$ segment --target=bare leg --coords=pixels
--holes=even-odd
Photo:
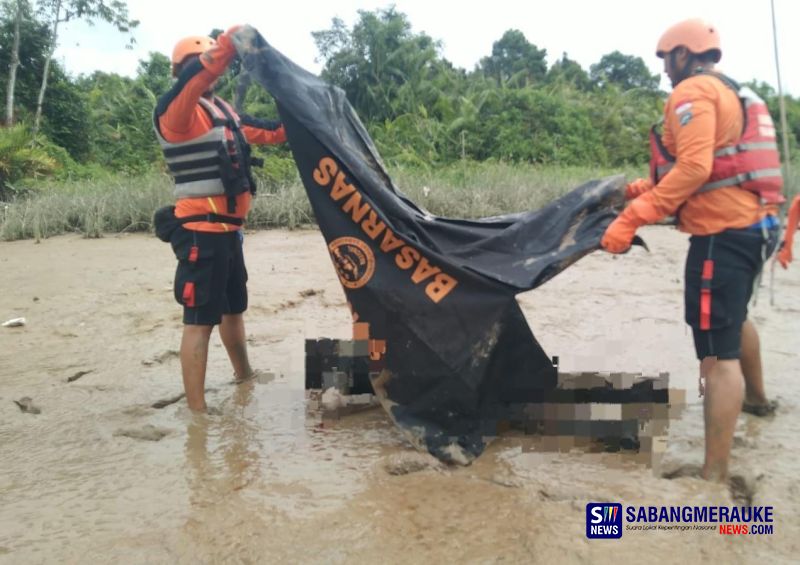
[[[184,387],[189,408],[195,411],[204,411],[206,407],[204,395],[204,386],[208,353],[208,345],[213,326],[207,325],[184,325],[180,354]]]
[[[760,351],[760,343],[759,336],[755,327],[751,321],[747,320],[742,324],[741,351],[741,367],[745,382],[745,401],[749,404],[757,404],[762,405],[767,403],[767,399],[764,388],[763,375]]]
[[[245,380],[251,377],[253,372],[248,359],[246,337],[242,314],[230,314],[228,315],[223,315],[221,323],[219,327],[220,336],[226,349],[238,381]]]
[[[705,426],[705,462],[702,472],[704,479],[722,481],[727,479],[729,458],[737,419],[741,409],[744,394],[742,384],[743,378],[739,360],[718,360],[710,370],[705,380],[704,414]]]

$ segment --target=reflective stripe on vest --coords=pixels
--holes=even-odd
[[[777,143],[773,141],[765,141],[761,142],[743,143],[732,146],[724,147],[714,152],[714,157],[720,157],[735,154],[742,151],[767,150],[773,150],[777,151]]]
[[[225,166],[224,159],[228,159],[235,163],[242,163],[238,153],[230,154],[235,146],[225,130],[230,123],[224,111],[208,100],[202,97],[198,101],[211,117],[213,126],[208,132],[196,138],[182,142],[169,142],[162,136],[156,122],[155,130],[171,175],[175,181],[174,196],[179,199],[226,195],[234,195],[247,191],[234,187],[233,193],[225,187]],[[217,98],[218,103],[225,103]]]
[[[739,184],[744,181],[757,179],[767,177],[777,176],[782,178],[782,171],[778,168],[766,168],[768,169],[757,170],[750,173],[743,173],[713,182],[707,183],[701,186],[697,192],[704,192],[715,189]],[[753,142],[751,143],[744,143],[722,148],[714,152],[714,158],[733,155],[745,151],[768,150],[778,151],[776,142]],[[656,167],[658,178],[661,179],[674,167],[674,163],[667,163]]]
[[[783,180],[780,167],[780,157],[775,139],[775,128],[765,103],[748,87],[740,87],[733,81],[723,75],[707,72],[720,79],[727,86],[735,91],[740,100],[743,111],[743,131],[737,143],[717,149],[714,153],[712,170],[707,182],[697,189],[697,193],[701,193],[725,187],[736,186],[756,194],[763,202],[771,204],[785,202],[782,194]],[[664,147],[655,125],[651,130],[651,176],[656,185],[674,166],[674,158]]]
[[[658,179],[662,179],[674,166],[674,163],[669,163],[656,167],[657,175],[658,175]]]
[[[735,176],[704,184],[695,192],[701,193],[728,186],[737,186],[749,181],[754,181],[769,178],[782,179],[782,172],[780,168],[771,168],[753,171],[746,173],[741,173]]]

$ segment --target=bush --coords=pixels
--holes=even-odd
[[[18,124],[14,126],[0,129],[0,201],[19,195],[23,192],[23,188],[15,185],[21,180],[28,178],[40,178],[54,173],[59,168],[59,160],[50,153],[59,153],[55,148],[49,144],[41,137],[33,138],[26,126]],[[68,159],[66,151],[62,149],[61,153]]]
[[[299,185],[300,181],[297,168],[292,157],[286,153],[274,150],[270,151],[260,151],[258,156],[264,159],[265,163],[263,167],[253,167],[253,173],[257,180],[259,192],[272,194],[289,185]]]

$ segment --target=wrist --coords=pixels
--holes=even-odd
[[[223,74],[227,67],[236,55],[236,51],[232,41],[225,33],[218,36],[216,45],[202,54],[200,60],[205,69],[214,74],[219,75]]]
[[[654,223],[661,219],[662,215],[658,211],[652,201],[653,192],[648,192],[631,201],[625,209],[622,215],[626,216],[628,220],[637,227]]]

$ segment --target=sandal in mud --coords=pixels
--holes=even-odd
[[[775,400],[770,400],[763,404],[755,404],[744,402],[742,407],[742,411],[759,417],[764,417],[772,415],[775,413],[779,403]]]

